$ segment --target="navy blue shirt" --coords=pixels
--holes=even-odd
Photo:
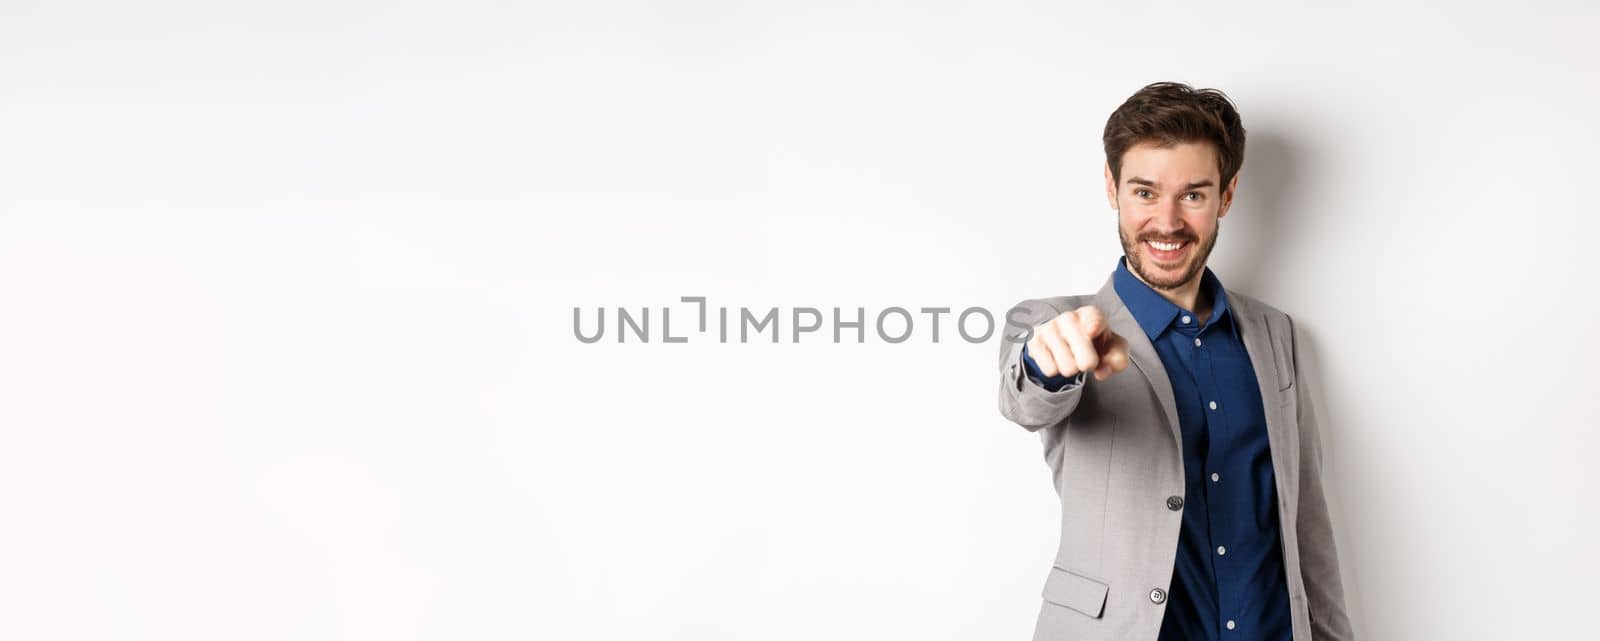
[[[1277,495],[1263,403],[1254,370],[1228,306],[1224,289],[1209,267],[1204,268],[1201,285],[1213,308],[1202,324],[1193,312],[1171,303],[1129,271],[1122,256],[1113,277],[1114,288],[1157,351],[1174,392],[1182,435],[1186,490],[1173,579],[1158,641],[1283,641],[1292,639],[1289,597],[1283,562]],[[1083,383],[1083,372],[1074,379],[1062,376],[1045,377],[1023,348],[1025,367],[1034,382],[1052,391]]]

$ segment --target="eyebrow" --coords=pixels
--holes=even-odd
[[[1184,191],[1211,186],[1215,183],[1209,179],[1187,183],[1182,189]],[[1126,182],[1132,184],[1137,184],[1152,187],[1158,186],[1151,180],[1135,176],[1128,178]]]

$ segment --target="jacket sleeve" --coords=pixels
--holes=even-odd
[[[1086,372],[1080,372],[1063,387],[1055,391],[1047,390],[1028,376],[1022,353],[1033,328],[1061,313],[1055,307],[1041,300],[1026,300],[1008,310],[999,351],[999,409],[1002,416],[1030,431],[1059,423],[1073,411],[1082,397]]]
[[[1289,320],[1298,398],[1298,424],[1300,432],[1300,470],[1298,512],[1296,517],[1302,576],[1306,588],[1313,638],[1317,641],[1354,641],[1353,632],[1345,604],[1337,549],[1322,479],[1322,451],[1318,413],[1314,404],[1314,375],[1311,367],[1306,367],[1290,316]]]

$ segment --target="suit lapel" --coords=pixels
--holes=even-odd
[[[1265,313],[1255,309],[1241,296],[1227,289],[1228,302],[1234,309],[1234,320],[1238,324],[1245,347],[1250,357],[1264,403],[1272,405],[1279,395],[1279,391],[1284,387],[1280,372],[1275,364],[1280,359],[1274,352],[1276,346],[1271,339]]]
[[[1147,336],[1114,289],[1114,271],[1094,298],[1096,304],[1106,316],[1110,329],[1128,340],[1130,359],[1134,365],[1148,381],[1161,403],[1176,443],[1182,444],[1181,429],[1176,409],[1175,398],[1170,381],[1158,354]]]
[[[1261,397],[1279,493],[1287,499],[1294,488],[1299,487],[1294,476],[1299,467],[1298,419],[1291,407],[1282,402],[1283,390],[1287,383],[1284,379],[1286,372],[1281,371],[1276,363],[1289,361],[1288,355],[1274,353],[1279,349],[1278,342],[1273,339],[1265,311],[1256,309],[1248,299],[1225,289],[1256,377]]]

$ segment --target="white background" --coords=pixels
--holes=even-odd
[[[1225,89],[1239,104],[1250,137],[1238,195],[1210,264],[1224,282],[1294,315],[1322,372],[1327,469],[1352,616],[1360,639],[1572,639],[1592,635],[1597,483],[1595,198],[1600,14],[1585,3],[1344,7],[1206,3],[630,2],[0,3],[0,639],[1027,639],[1056,542],[1058,509],[1037,439],[997,414],[995,345],[944,340],[831,345],[826,334],[762,344],[577,342],[571,309],[675,306],[674,334],[691,328],[681,296],[708,296],[713,307],[1006,307],[1026,297],[1095,292],[1121,255],[1101,181],[1100,128],[1126,95],[1156,79]]]

